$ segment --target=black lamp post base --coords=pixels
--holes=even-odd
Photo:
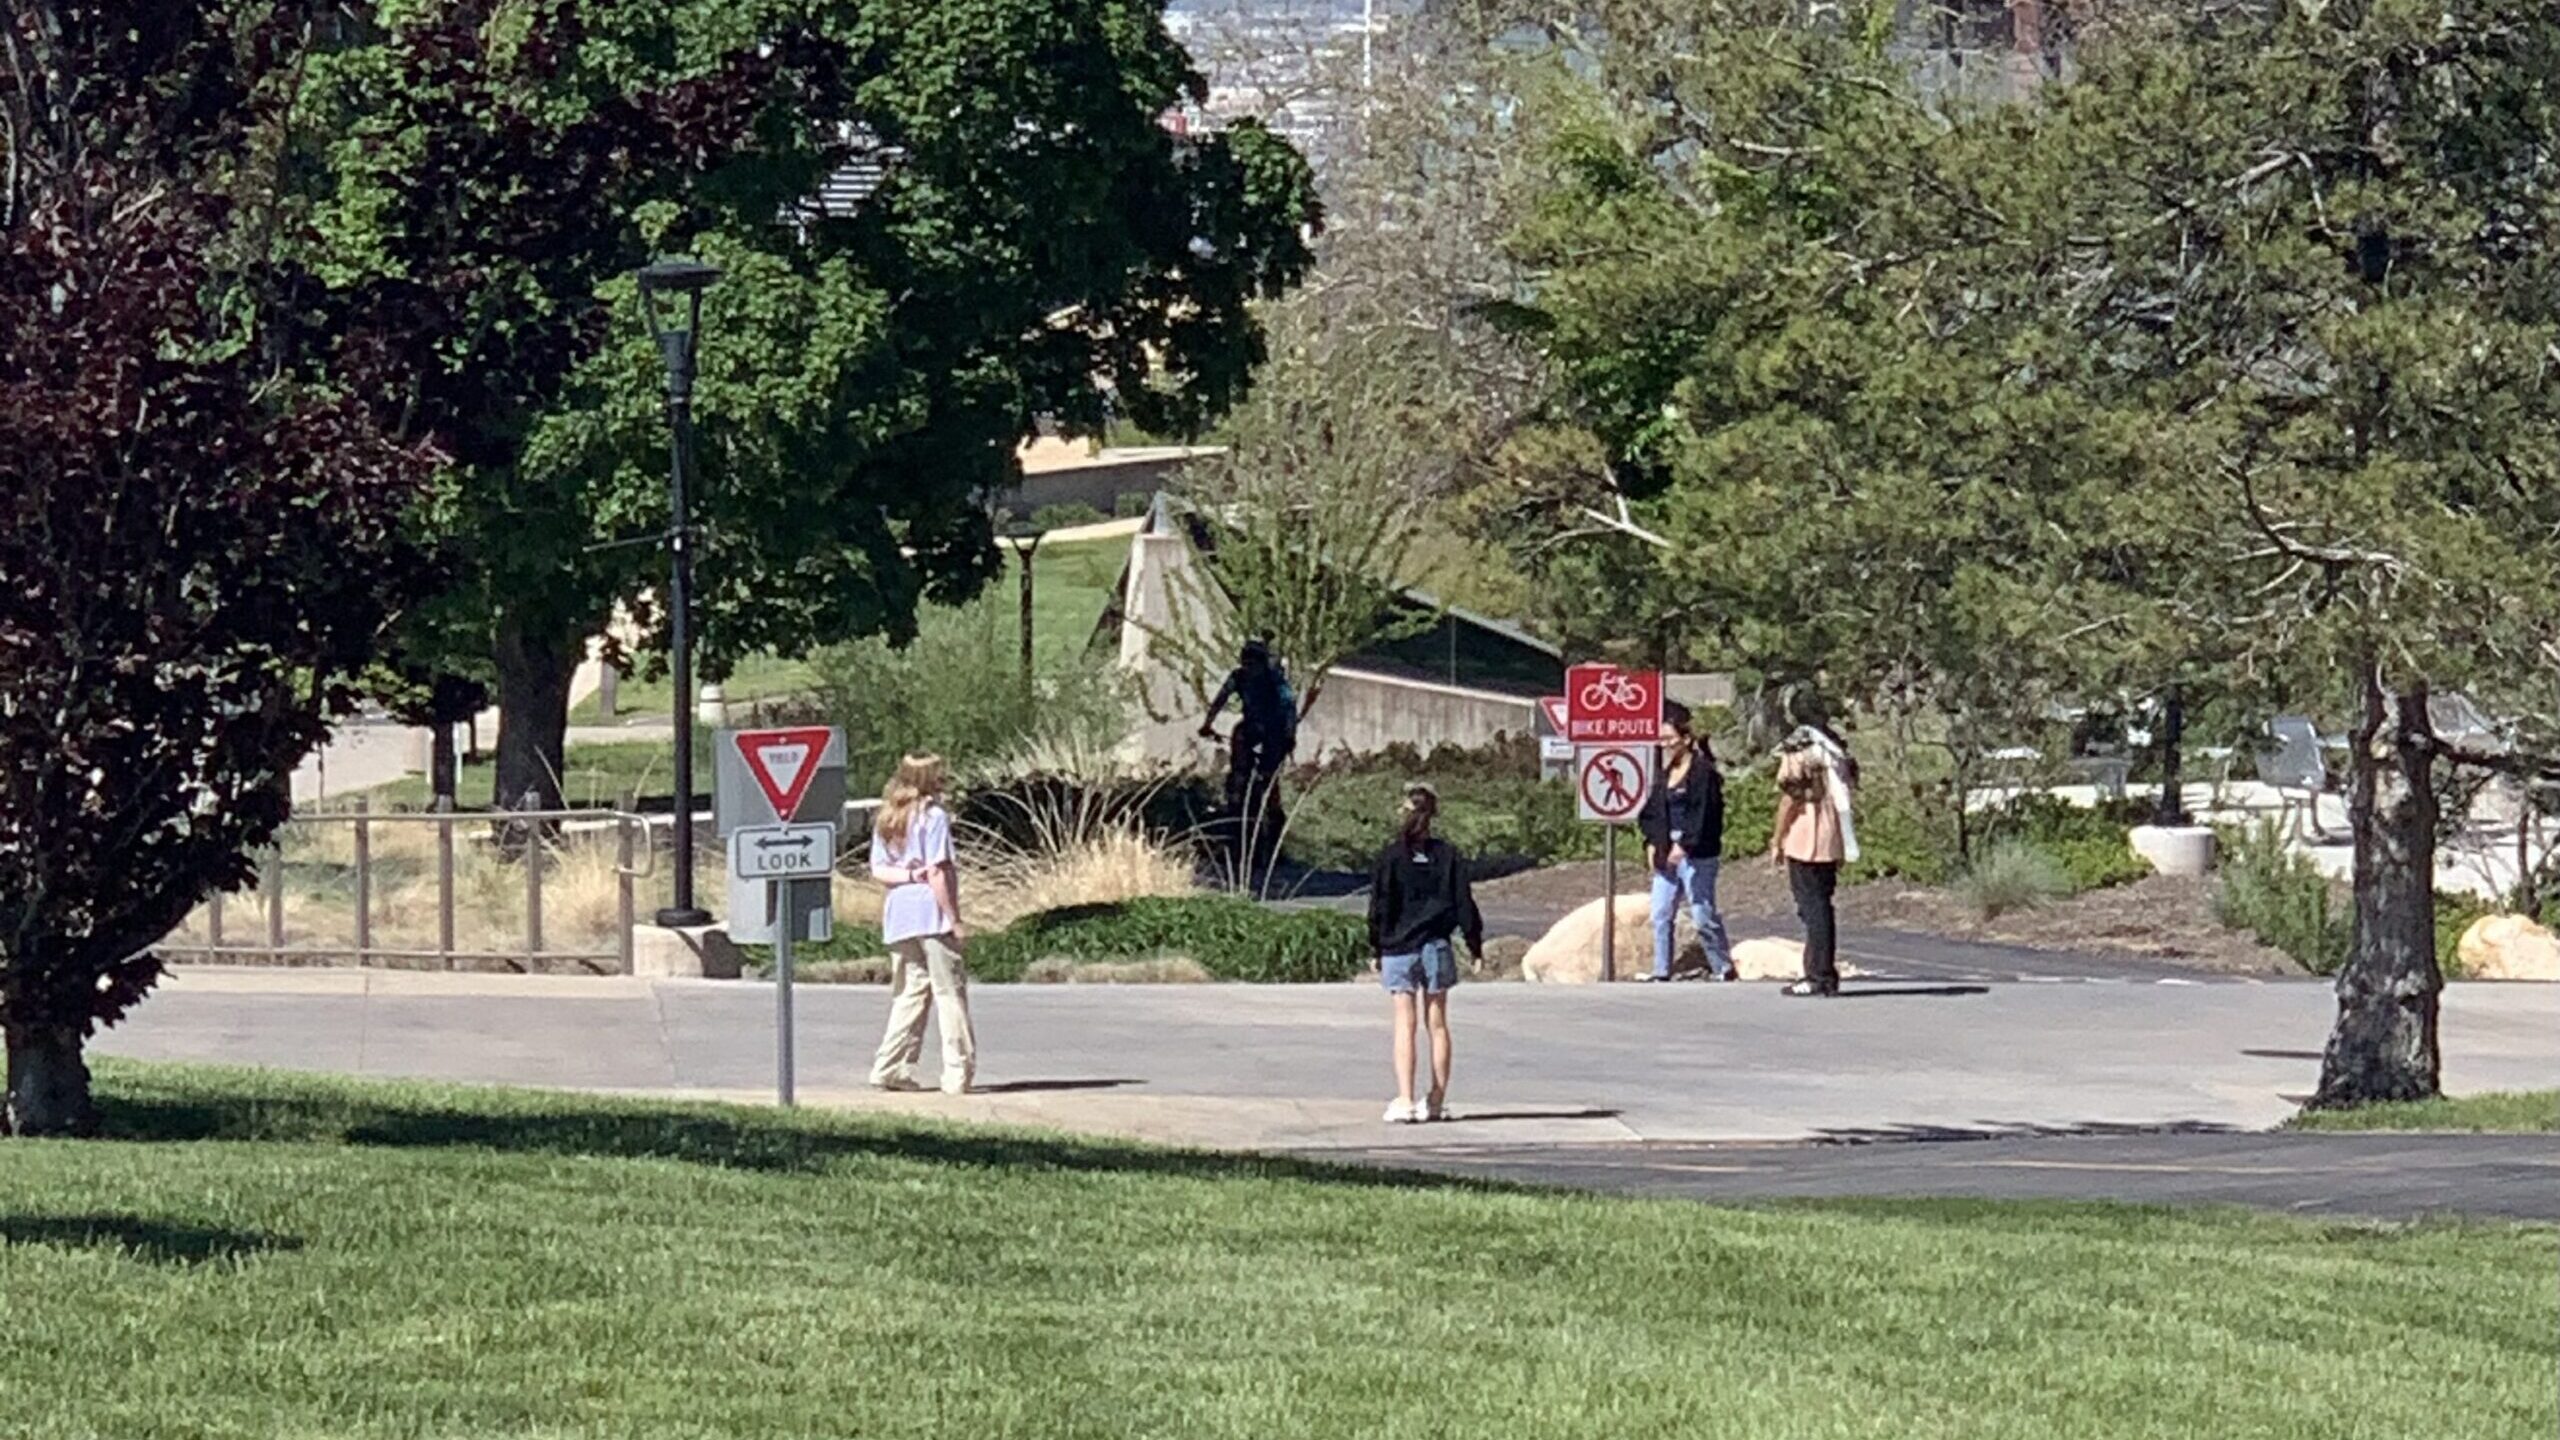
[[[657,911],[654,918],[657,927],[675,929],[698,928],[710,925],[713,918],[708,912],[698,908],[686,909],[667,908]]]

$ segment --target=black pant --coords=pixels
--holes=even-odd
[[[1839,983],[1834,895],[1841,866],[1836,862],[1805,862],[1789,859],[1787,866],[1791,888],[1805,932],[1804,978],[1819,990],[1837,991]]]

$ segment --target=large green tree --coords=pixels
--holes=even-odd
[[[2560,413],[2560,290],[2559,13],[2526,0],[2286,2],[2243,5],[2121,5],[2084,35],[2079,78],[2043,98],[2033,150],[2055,222],[2035,246],[2075,334],[2108,364],[2085,375],[2089,404],[2140,417],[2169,462],[2146,492],[2153,509],[2177,516],[2195,562],[2183,579],[2244,636],[2235,653],[2351,695],[2350,804],[2355,841],[2355,941],[2337,982],[2340,1007],[2315,1104],[2338,1105],[2433,1095],[2439,1086],[2434,893],[2441,768],[2455,760],[2537,772],[2560,720],[2548,701],[2560,647]],[[2468,755],[2431,720],[2431,699],[2456,688],[2520,723],[2514,749]]]
[[[1558,412],[1592,439],[1603,479],[1652,538],[1654,572],[1712,621],[1723,653],[1866,701],[1933,712],[1956,749],[1967,726],[2017,724],[2045,696],[2196,678],[2295,704],[2350,694],[2356,926],[2318,1100],[2329,1105],[2432,1094],[2437,1085],[2433,888],[2441,769],[2454,761],[2543,773],[2560,645],[2560,426],[2554,425],[2553,90],[2560,16],[2516,0],[2112,4],[2079,18],[2067,77],[1982,98],[1929,92],[1869,29],[1808,24],[1788,6],[1699,1],[1637,6],[1566,63],[1542,122],[1554,196],[1517,242],[1543,273],[1524,323],[1558,369]],[[2429,702],[2456,687],[2517,723],[2508,748],[2472,754],[2436,731]]]
[[[1178,141],[1158,121],[1201,83],[1161,25],[1161,0],[652,0],[474,0],[429,8],[385,4],[381,33],[337,59],[321,80],[332,143],[319,204],[345,284],[408,278],[475,286],[485,325],[467,344],[442,347],[422,393],[466,436],[430,521],[458,579],[434,633],[477,625],[492,658],[502,710],[496,798],[555,800],[570,678],[587,642],[623,612],[657,637],[667,509],[657,363],[625,272],[657,250],[693,251],[728,272],[706,305],[699,388],[698,618],[711,674],[742,654],[877,633],[908,635],[921,600],[962,598],[996,569],[986,498],[1016,481],[1015,446],[1041,420],[1094,429],[1109,409],[1158,431],[1194,428],[1238,399],[1262,350],[1250,302],[1278,293],[1304,270],[1315,205],[1303,161],[1252,125]],[[821,204],[827,180],[859,162],[877,187]]]

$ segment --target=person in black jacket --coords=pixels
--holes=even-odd
[[[1447,1018],[1447,996],[1458,980],[1454,937],[1463,934],[1470,953],[1482,960],[1483,922],[1471,892],[1466,861],[1453,844],[1431,833],[1439,802],[1431,786],[1417,782],[1406,787],[1397,838],[1380,854],[1372,878],[1368,919],[1382,983],[1392,998],[1395,1029],[1392,1048],[1398,1094],[1383,1117],[1390,1124],[1443,1119],[1453,1048]],[[1414,1080],[1417,1014],[1430,1033],[1431,1081],[1424,1101],[1416,1103]]]
[[[1738,979],[1728,934],[1715,899],[1723,843],[1724,807],[1722,779],[1708,741],[1694,734],[1691,712],[1675,702],[1664,705],[1660,766],[1654,788],[1637,819],[1652,865],[1651,919],[1654,936],[1654,963],[1648,981],[1659,983],[1672,979],[1677,912],[1683,900],[1690,906],[1713,979],[1725,981]]]

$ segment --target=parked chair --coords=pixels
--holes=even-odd
[[[2319,817],[2319,800],[2328,787],[2328,775],[2321,736],[2310,717],[2278,716],[2266,726],[2274,746],[2261,750],[2256,761],[2260,780],[2274,788],[2285,805],[2278,824],[2291,821],[2290,834],[2317,844],[2330,838]]]
[[[2490,720],[2467,695],[2457,691],[2432,694],[2428,701],[2429,725],[2439,740],[2476,753],[2497,754],[2510,748],[2509,727]]]

